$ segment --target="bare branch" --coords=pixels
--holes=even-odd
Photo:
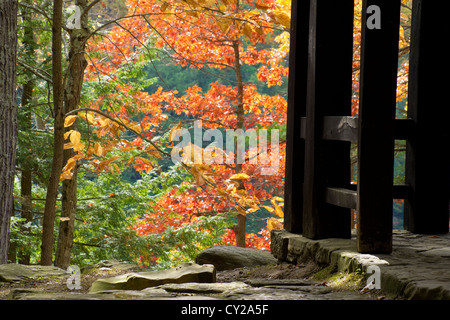
[[[145,141],[151,144],[157,151],[166,156],[171,157],[171,154],[170,154],[163,150],[157,145],[152,141],[136,131],[125,124],[120,120],[116,119],[109,115],[97,109],[89,108],[79,108],[77,109],[76,109],[66,113],[65,116],[66,117],[70,115],[76,114],[81,111],[89,111],[97,113],[122,126],[128,130],[129,131],[135,134]]]
[[[53,82],[50,74],[44,70],[41,69],[35,66],[31,66],[24,62],[23,60],[19,59],[18,60],[18,64],[35,75],[51,84],[53,84]]]
[[[40,8],[27,3],[21,2],[19,2],[19,6],[20,6],[31,9],[32,10],[42,15],[50,22],[52,22],[52,19],[48,16],[46,12]]]
[[[87,6],[83,11],[81,15],[81,19],[87,14],[92,7],[101,1],[102,0],[95,0],[93,1],[89,4]]]

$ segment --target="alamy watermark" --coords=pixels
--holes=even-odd
[[[76,5],[75,5],[68,7],[66,10],[66,28],[71,30],[76,29],[81,29],[81,7]]]
[[[368,278],[364,289],[372,290],[373,289],[381,289],[381,274],[380,267],[377,265],[371,265],[367,267],[366,272],[367,274],[371,274]]]
[[[188,164],[242,164],[246,163],[260,165],[262,175],[272,175],[277,174],[279,166],[279,129],[274,129],[270,130],[270,144],[268,138],[269,129],[251,129],[245,131],[241,129],[231,129],[225,130],[225,139],[221,130],[217,129],[209,129],[203,132],[202,121],[198,120],[194,122],[194,142],[193,144],[191,134],[186,128],[176,129],[173,136],[171,138],[172,142],[180,142],[173,147],[171,154],[171,158],[174,163],[181,162]],[[203,142],[211,142],[204,149]],[[245,148],[248,140],[248,149]]]
[[[381,10],[379,6],[375,5],[371,5],[367,8],[366,12],[367,14],[371,14],[367,19],[366,24],[368,29],[372,30],[373,29],[381,29]]]
[[[75,265],[70,265],[67,269],[67,273],[71,274],[68,278],[66,283],[69,290],[74,290],[74,289],[78,290],[81,289],[81,272],[79,267]]]

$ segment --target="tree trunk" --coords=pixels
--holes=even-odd
[[[234,67],[235,65],[235,71],[237,86],[237,104],[235,113],[237,117],[236,129],[240,129],[244,130],[244,107],[243,98],[243,83],[241,69],[240,58],[239,45],[239,41],[235,41],[233,45],[235,60]],[[234,230],[236,238],[236,246],[241,247],[245,247],[246,220],[246,216],[238,213],[237,220],[237,224]],[[242,164],[238,162],[237,147],[237,140],[234,141],[235,145],[234,149],[236,153],[235,160],[235,174],[240,173],[242,169]],[[245,189],[244,184],[241,179],[239,184],[238,189]]]
[[[62,0],[54,0],[52,35],[52,70],[53,90],[54,112],[55,119],[54,126],[54,134],[53,157],[52,167],[47,192],[44,212],[43,225],[43,232],[41,250],[41,265],[52,265],[52,259],[54,243],[54,222],[56,214],[56,203],[63,160],[64,132],[63,88],[62,77],[62,50],[61,46],[62,42]]]
[[[28,223],[32,221],[32,203],[31,199],[32,191],[32,171],[29,165],[22,166],[21,183],[21,198],[22,212],[21,216],[25,219],[24,224]],[[21,104],[24,112],[26,121],[23,129],[31,133],[32,125],[31,109],[29,105],[32,99],[33,94],[34,82],[31,76],[23,86],[22,100]],[[25,57],[30,61],[34,61],[35,59],[34,47],[35,43],[33,35],[33,31],[30,25],[25,25],[24,28],[23,42]],[[21,246],[19,247],[17,252],[18,258],[20,264],[30,264],[30,257],[31,249],[29,245]],[[21,11],[22,17],[22,21],[30,23],[32,19],[29,8],[22,7]],[[21,229],[23,233],[28,234],[30,233],[30,228],[22,226]],[[31,5],[31,1],[27,0],[26,2]],[[32,155],[28,153],[27,157],[32,157]]]
[[[90,33],[87,27],[87,19],[88,15],[86,13],[81,22],[82,29],[77,29],[69,30],[70,41],[69,58],[70,63],[68,71],[67,81],[64,93],[64,98],[65,114],[78,108],[80,100],[85,68],[87,67],[87,63],[84,53],[86,40]],[[72,179],[63,181],[62,198],[62,210],[61,217],[67,218],[60,222],[59,235],[56,255],[55,260],[55,266],[66,269],[70,264],[71,249],[73,242],[74,223],[76,214],[77,200],[77,166],[73,170],[73,175]],[[71,148],[64,150],[64,163],[76,154]],[[87,7],[87,0],[77,0],[76,5],[80,7],[82,12]],[[65,130],[76,130],[76,122],[71,126]]]
[[[0,264],[7,263],[9,240],[10,217],[14,207],[13,196],[14,175],[15,171],[17,128],[16,89],[16,65],[17,43],[17,16],[18,0],[0,0]]]
[[[32,203],[31,199],[32,191],[32,171],[29,166],[25,166],[22,168],[21,181],[21,207],[22,211],[21,216],[25,219],[24,224],[31,222],[33,218],[32,215]],[[27,108],[32,96],[32,92],[34,85],[32,79],[26,82],[23,87],[22,102],[22,106]],[[20,246],[17,253],[18,255],[19,263],[24,264],[30,264],[30,251],[31,249],[29,245]],[[31,131],[31,112],[26,111],[26,126],[25,130]],[[21,228],[22,232],[29,235],[30,228],[22,225]]]

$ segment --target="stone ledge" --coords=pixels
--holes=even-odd
[[[450,243],[450,235],[429,236],[412,234],[406,231],[394,231],[394,249],[392,255],[383,254],[375,255],[358,253],[356,249],[356,239],[338,239],[334,238],[317,240],[312,240],[299,235],[290,233],[284,230],[271,230],[271,253],[280,261],[286,261],[296,263],[300,261],[312,260],[322,265],[336,265],[338,272],[353,272],[359,269],[365,272],[369,266],[376,265],[380,267],[381,277],[381,288],[384,292],[409,299],[423,299],[450,300],[450,260],[448,254]]]

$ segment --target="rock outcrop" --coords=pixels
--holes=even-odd
[[[231,246],[215,246],[204,250],[205,251],[200,252],[196,258],[195,262],[199,264],[211,264],[215,266],[217,271],[229,270],[237,268],[248,267],[254,267],[273,264],[277,264],[278,260],[272,256],[271,252],[250,248],[243,248]]]
[[[166,270],[130,273],[108,278],[97,279],[92,285],[89,292],[93,293],[108,290],[141,290],[150,287],[158,286],[169,283],[184,283],[188,282],[209,283],[216,281],[215,269],[213,265],[200,265],[193,263],[183,263],[176,267]]]
[[[41,277],[60,276],[64,276],[68,275],[67,271],[60,268],[51,266],[26,265],[16,264],[6,264],[0,265],[0,282],[26,281],[28,280],[37,279]]]

